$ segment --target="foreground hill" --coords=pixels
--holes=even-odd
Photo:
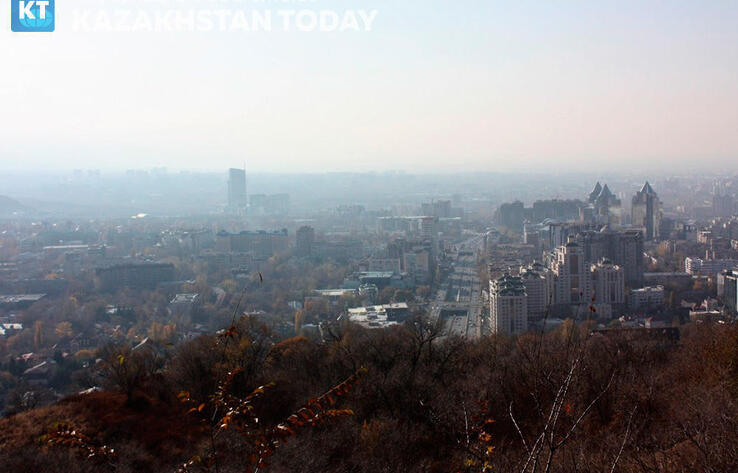
[[[41,437],[53,430],[54,425],[61,422],[73,425],[99,445],[111,445],[117,451],[119,471],[167,471],[181,459],[188,457],[188,451],[203,432],[193,418],[187,416],[181,406],[154,401],[142,396],[128,404],[124,395],[111,392],[96,392],[90,394],[71,396],[52,406],[25,412],[0,421],[0,471],[13,472],[25,472],[96,471],[100,466],[96,462],[86,461],[75,450],[42,445]],[[59,464],[68,465],[61,470]]]
[[[230,329],[222,338],[201,337],[164,356],[161,351],[132,352],[124,346],[106,348],[102,353],[101,374],[109,391],[70,397],[50,407],[24,412],[0,421],[0,471],[69,472],[174,472],[191,459],[188,471],[255,471],[336,473],[489,471],[550,472],[592,471],[643,472],[738,472],[738,326],[694,325],[680,327],[678,340],[669,330],[592,332],[584,325],[564,324],[557,332],[512,338],[492,337],[478,341],[440,340],[435,329],[416,323],[386,330],[368,331],[348,326],[325,332],[330,341],[321,344],[304,338],[274,341],[265,330],[248,321]],[[66,445],[49,445],[38,439],[58,422],[66,422],[90,437],[94,445],[114,448],[118,456],[98,463]]]

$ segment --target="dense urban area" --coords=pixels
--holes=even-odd
[[[60,460],[72,471],[243,471],[246,465],[284,471],[532,471],[610,471],[736,471],[738,367],[738,178],[734,176],[542,175],[413,175],[404,173],[260,175],[236,168],[213,175],[155,169],[117,174],[86,170],[35,177],[5,176],[7,196],[0,197],[0,413],[1,470],[53,471]],[[277,425],[258,447],[244,446],[221,432],[220,415],[236,412],[223,423],[237,433],[256,418],[230,404],[237,397],[261,412],[262,425]],[[306,402],[310,406],[303,425],[278,423]],[[330,410],[320,402],[324,393],[347,408]]]

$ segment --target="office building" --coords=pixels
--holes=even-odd
[[[229,170],[228,189],[228,206],[230,212],[242,214],[246,212],[247,206],[247,199],[246,176],[245,170],[233,168]]]
[[[594,221],[600,224],[616,226],[621,225],[621,202],[610,190],[607,184],[603,186],[598,182],[593,190],[590,194],[588,200],[591,211],[588,213],[591,214]]]
[[[661,203],[657,195],[648,182],[646,182],[641,190],[632,198],[631,219],[631,226],[643,228],[644,240],[649,241],[654,240],[659,238],[659,232],[662,214],[661,207]]]

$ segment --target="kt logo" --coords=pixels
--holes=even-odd
[[[11,0],[11,29],[15,32],[53,32],[55,29],[55,0]]]

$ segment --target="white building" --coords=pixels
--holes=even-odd
[[[394,303],[392,304],[379,305],[364,307],[352,308],[348,309],[348,317],[350,321],[368,329],[384,328],[399,324],[409,313],[409,309],[407,303]]]
[[[734,268],[738,267],[738,260],[732,259],[724,259],[710,260],[691,257],[687,257],[685,260],[685,271],[692,275],[714,275],[726,270],[730,270]]]
[[[591,265],[591,274],[592,296],[594,305],[604,304],[617,305],[625,303],[625,283],[624,270],[619,266],[613,265],[611,261],[607,259],[603,259],[600,263]]]
[[[501,277],[490,281],[490,307],[491,329],[492,333],[511,334],[521,334],[527,332],[528,322],[528,310],[527,301],[528,297],[522,279],[505,274]]]
[[[651,287],[646,287],[639,289],[635,289],[631,291],[630,296],[629,305],[631,309],[638,309],[664,305],[665,301],[665,292],[663,286],[653,286]]]
[[[521,279],[528,297],[527,301],[528,321],[539,320],[543,319],[550,304],[554,289],[554,279],[551,271],[539,264],[534,264],[520,269]]]

